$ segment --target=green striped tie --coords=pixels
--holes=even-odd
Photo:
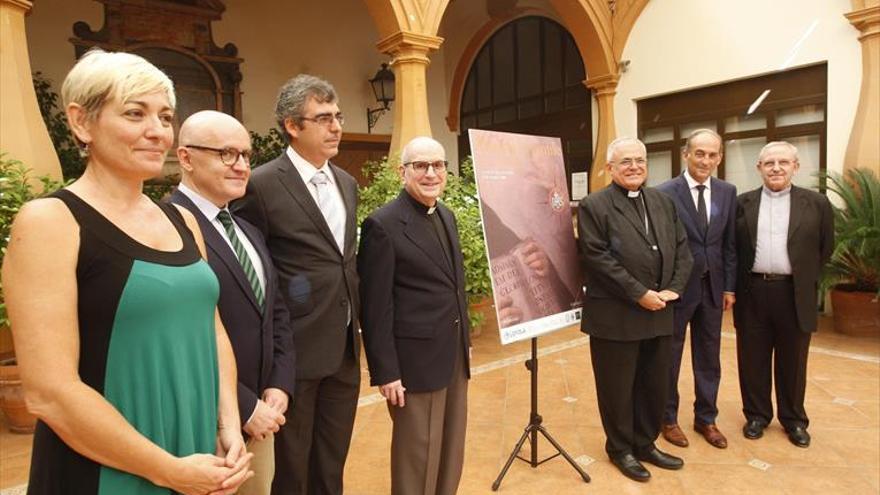
[[[230,213],[226,210],[222,210],[217,214],[217,218],[224,227],[245,274],[252,288],[257,301],[262,309],[264,302],[264,295],[254,266],[235,230]]]

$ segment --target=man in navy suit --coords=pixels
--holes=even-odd
[[[220,286],[218,310],[233,347],[237,365],[238,399],[243,432],[249,437],[248,450],[255,454],[251,464],[256,476],[245,482],[237,493],[249,495],[269,495],[274,474],[274,435],[285,422],[285,414],[294,391],[295,365],[292,333],[289,324],[287,307],[278,291],[275,271],[262,235],[252,224],[229,213],[227,206],[230,201],[244,195],[250,172],[251,141],[246,129],[233,117],[216,111],[202,111],[190,116],[181,127],[177,152],[182,172],[181,184],[171,196],[170,201],[190,210],[197,219],[205,241],[208,262],[218,278]]]
[[[736,187],[712,176],[721,160],[723,151],[721,136],[709,129],[699,129],[688,135],[682,156],[688,167],[681,175],[662,184],[657,188],[673,198],[680,219],[686,230],[694,263],[687,287],[674,312],[673,350],[670,371],[669,390],[662,428],[664,438],[674,445],[686,448],[688,440],[678,423],[679,392],[678,385],[686,328],[691,325],[691,349],[695,391],[694,416],[694,429],[716,448],[727,448],[727,441],[716,425],[718,392],[721,374],[720,355],[720,337],[723,311],[731,308],[735,301],[736,269],[735,233]]]

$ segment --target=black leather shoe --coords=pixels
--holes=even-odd
[[[748,439],[752,439],[752,440],[761,438],[766,427],[765,423],[755,420],[749,420],[743,427],[743,435]]]
[[[663,469],[674,470],[682,469],[684,462],[681,458],[665,453],[654,447],[637,455],[638,460],[647,462]]]
[[[612,463],[619,469],[622,474],[631,479],[640,482],[647,482],[651,476],[649,471],[645,469],[643,465],[631,454],[626,454],[621,456],[611,458]]]
[[[790,429],[786,430],[789,440],[796,446],[800,447],[805,448],[809,447],[811,438],[805,427],[798,426]]]

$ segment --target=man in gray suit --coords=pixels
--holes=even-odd
[[[256,169],[248,186],[246,196],[234,206],[235,211],[255,225],[265,236],[289,311],[298,358],[293,403],[286,414],[288,422],[276,438],[276,473],[272,493],[277,495],[314,494],[339,495],[343,493],[343,473],[354,422],[360,383],[358,321],[358,279],[355,254],[356,232],[357,182],[348,174],[328,161],[337,154],[342,132],[343,116],[339,109],[335,90],[328,82],[309,75],[300,75],[288,81],[280,90],[276,107],[276,121],[289,140],[289,147],[277,158]]]
[[[581,330],[590,335],[590,347],[600,413],[607,439],[606,450],[613,464],[626,476],[637,481],[649,481],[650,474],[639,461],[644,461],[665,469],[681,469],[683,461],[656,448],[654,442],[659,434],[667,394],[673,324],[673,304],[684,290],[692,267],[692,258],[687,245],[687,236],[671,199],[659,191],[642,187],[647,177],[646,149],[643,143],[634,138],[619,138],[608,146],[606,168],[613,181],[611,185],[584,198],[579,205],[578,228],[584,273],[585,289]]]
[[[241,495],[269,495],[274,473],[274,435],[285,422],[284,416],[294,389],[294,351],[286,304],[277,291],[277,277],[263,238],[254,226],[230,214],[227,208],[229,202],[244,195],[250,171],[251,142],[247,130],[233,117],[217,111],[201,111],[190,116],[181,126],[177,153],[182,173],[181,183],[169,200],[191,211],[199,223],[207,250],[207,260],[220,282],[218,309],[235,354],[238,380],[237,395],[243,433],[249,438],[248,450],[254,454],[251,464],[255,476],[243,484],[237,493]]]

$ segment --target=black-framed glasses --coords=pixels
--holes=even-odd
[[[339,112],[335,114],[329,113],[319,114],[314,117],[301,117],[301,121],[302,120],[314,122],[322,126],[326,127],[330,127],[335,119],[341,127],[344,123],[345,118],[343,113]]]
[[[230,167],[235,165],[238,161],[240,157],[243,158],[245,163],[249,165],[251,160],[252,150],[241,151],[233,148],[218,148],[196,145],[182,145],[187,148],[213,152],[218,154],[223,164]]]
[[[403,166],[411,166],[416,173],[421,175],[426,174],[429,168],[433,168],[434,172],[437,174],[445,173],[447,169],[448,161],[444,160],[437,160],[433,161],[413,161],[404,163]]]

